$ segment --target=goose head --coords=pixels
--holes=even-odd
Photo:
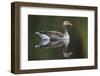
[[[72,22],[71,24],[69,21],[64,21],[62,25],[63,25],[64,32],[65,31],[67,31],[68,26],[72,26]]]
[[[64,21],[63,24],[63,26],[72,26],[72,24],[68,21]]]

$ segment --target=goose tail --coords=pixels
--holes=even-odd
[[[50,40],[49,36],[45,34],[43,34],[39,32],[35,32],[35,34],[39,36],[42,40]]]

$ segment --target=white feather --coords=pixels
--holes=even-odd
[[[39,35],[41,39],[46,40],[50,40],[49,36],[48,36],[44,34],[38,33],[40,32],[35,32],[36,35],[37,33],[38,37]]]

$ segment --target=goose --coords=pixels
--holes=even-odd
[[[64,21],[62,25],[63,25],[64,33],[63,33],[56,31],[45,31],[35,32],[35,34],[36,34],[43,40],[49,40],[47,41],[53,40],[57,40],[68,39],[66,40],[70,39],[70,38],[69,34],[67,30],[67,26],[71,26],[72,24],[68,21]]]
[[[62,25],[63,25],[64,33],[63,33],[56,31],[45,31],[35,32],[35,34],[39,36],[41,38],[41,42],[40,40],[39,44],[35,45],[35,47],[40,47],[51,48],[62,47],[63,45],[63,56],[66,58],[70,57],[73,53],[72,52],[68,52],[67,48],[70,40],[70,38],[69,34],[67,30],[67,26],[72,26],[72,24],[68,21],[64,21]]]

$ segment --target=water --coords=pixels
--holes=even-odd
[[[35,15],[29,15],[28,18],[28,60],[47,60],[64,59],[70,59],[87,58],[88,56],[88,42],[87,44],[88,40],[88,18],[86,17],[73,17],[65,16],[67,17],[61,16],[51,16]],[[66,20],[67,20],[73,24],[74,25],[70,27],[69,25],[68,30],[68,32],[70,36],[70,41],[68,45],[67,49],[63,46],[65,45],[64,43],[65,41],[59,43],[59,45],[62,44],[62,46],[53,48],[52,46],[52,48],[40,47],[36,47],[34,46],[41,42],[40,38],[35,34],[35,32],[40,31],[58,31],[63,33],[64,31],[62,26],[62,22]],[[65,53],[64,55],[64,50],[68,50],[66,51],[70,54],[69,56]],[[67,56],[69,57],[64,57]]]

